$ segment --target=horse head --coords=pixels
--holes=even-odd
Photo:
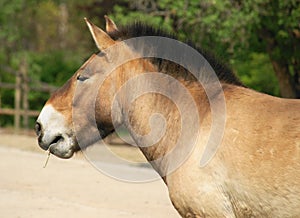
[[[101,29],[92,23],[87,19],[85,19],[92,36],[98,48],[101,52],[97,54],[93,54],[67,82],[63,86],[53,93],[43,108],[36,122],[35,128],[39,144],[42,149],[48,150],[53,154],[61,158],[70,158],[77,151],[81,148],[85,147],[106,136],[114,130],[114,126],[112,122],[111,113],[112,101],[117,88],[121,85],[117,83],[122,81],[115,76],[123,72],[124,68],[113,69],[112,59],[115,59],[116,55],[106,53],[105,50],[118,43],[108,34],[116,33],[118,29],[112,20],[106,17],[106,32]],[[101,80],[101,84],[95,82],[99,80],[99,76],[104,75],[103,71],[109,71],[114,71]],[[85,134],[85,140],[79,144],[76,134],[80,133]],[[91,136],[92,126],[96,121],[97,133]],[[87,110],[93,108],[92,114]],[[94,101],[90,100],[94,95]],[[122,53],[126,52],[123,49]],[[74,111],[77,111],[75,115]]]

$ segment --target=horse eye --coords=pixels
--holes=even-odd
[[[78,75],[77,78],[78,81],[84,81],[88,79],[89,78],[81,75]]]

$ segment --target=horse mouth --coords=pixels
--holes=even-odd
[[[76,143],[74,143],[74,140],[61,136],[57,136],[51,143],[48,149],[50,153],[60,158],[67,159],[71,158],[73,155],[78,149],[76,149]]]

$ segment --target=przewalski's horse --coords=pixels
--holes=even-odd
[[[67,83],[53,94],[42,110],[36,124],[39,146],[62,158],[70,158],[74,153],[100,139],[91,134],[96,129],[102,138],[113,132],[117,126],[125,125],[147,159],[161,176],[168,187],[171,200],[174,206],[183,217],[300,217],[300,101],[279,98],[256,92],[243,86],[230,70],[217,62],[209,55],[204,55],[220,80],[222,91],[218,90],[214,82],[206,89],[198,80],[179,64],[160,58],[147,57],[133,58],[119,66],[114,67],[115,63],[125,57],[139,57],[140,51],[134,49],[122,40],[140,36],[167,36],[162,33],[146,26],[138,24],[118,29],[113,21],[106,17],[106,32],[86,20],[89,28],[98,48],[103,52],[93,56],[71,77]],[[213,122],[212,103],[222,108],[222,99],[226,102],[225,129],[220,128],[222,140],[213,158],[204,166],[200,167],[201,158],[206,148]],[[167,155],[174,150],[182,132],[196,132],[197,138],[192,134],[193,141],[188,140],[188,134],[180,148],[189,147],[189,143],[195,144],[181,154],[186,157],[174,168],[173,163],[180,157],[181,149],[172,156]],[[179,90],[182,85],[192,97],[194,103],[189,102]],[[169,77],[175,78],[179,85],[173,87],[173,83]],[[193,126],[189,127],[182,126],[186,119]],[[145,87],[148,93],[134,94]],[[136,77],[145,75],[144,79],[134,83]],[[155,87],[161,91],[156,94],[150,90]],[[157,119],[151,119],[152,114],[161,114]],[[111,72],[104,79],[100,77],[107,71]],[[171,99],[163,93],[175,93]],[[115,50],[110,48],[115,46],[119,43],[123,44]],[[154,135],[160,135],[159,140],[153,141]],[[95,106],[95,110],[92,114],[87,111]],[[98,90],[94,84],[101,80]],[[158,131],[154,128],[164,128],[165,132]],[[155,44],[147,50],[156,50]],[[88,102],[94,95],[94,101]],[[80,134],[80,143],[76,134]],[[182,53],[185,58],[190,55]],[[160,120],[164,121],[162,126]]]

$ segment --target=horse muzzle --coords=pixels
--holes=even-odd
[[[72,131],[72,129],[67,126],[63,116],[58,112],[50,106],[45,106],[41,112],[39,116],[35,125],[35,131],[38,138],[38,143],[40,147],[44,150],[49,150],[53,154],[61,158],[71,158],[75,151],[79,150],[76,139]]]
[[[35,127],[37,136],[38,136],[38,143],[40,147],[44,150],[48,151],[58,157],[66,159],[71,158],[76,150],[77,145],[76,140],[72,138],[74,137],[65,136],[62,134],[53,135],[53,136],[45,134],[44,133],[42,129],[41,124],[37,122]]]

